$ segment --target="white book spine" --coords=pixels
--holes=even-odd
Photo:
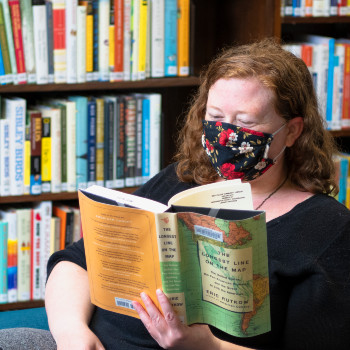
[[[131,79],[131,66],[130,62],[131,48],[131,0],[125,0],[124,3],[124,41],[123,56],[123,60],[124,80],[126,80],[127,81]]]
[[[67,108],[67,192],[74,192],[77,190],[76,179],[76,103],[72,101],[68,101],[70,102],[66,102]]]
[[[152,20],[151,24],[152,28],[151,51],[151,77],[164,77],[164,0],[152,0]]]
[[[40,274],[41,264],[41,252],[40,254],[41,246],[41,234],[42,216],[40,208],[36,207],[32,209],[32,217],[31,224],[32,222],[31,235],[31,299],[36,300],[41,300],[41,281],[40,277],[41,273]]]
[[[5,119],[1,119],[0,122],[0,196],[10,196],[10,139],[9,137],[10,133],[9,126],[9,120]]]
[[[160,171],[160,162],[161,140],[161,94],[154,93],[149,95],[150,101],[150,161],[150,178],[155,175]]]
[[[32,5],[33,17],[34,43],[35,49],[36,70],[36,74],[37,84],[48,84],[49,80],[48,73],[48,53],[47,30],[47,26],[46,5]]]
[[[110,5],[109,0],[99,0],[99,22],[98,20],[99,26],[98,30],[99,36],[98,34],[99,39],[98,46],[98,58],[99,80],[102,81],[109,81],[109,19]]]
[[[146,78],[150,78],[151,76],[151,36],[152,30],[151,32],[152,20],[152,1],[150,0],[148,1],[147,14],[147,24],[146,43],[146,57],[145,76]]]
[[[51,192],[56,193],[61,192],[61,164],[62,160],[61,155],[61,111],[57,108],[53,108],[51,115],[51,152],[52,150],[51,157]]]
[[[10,193],[12,195],[22,195],[24,192],[24,154],[25,130],[26,100],[19,98],[15,98],[13,99],[5,99],[5,117],[9,120],[10,144]]]
[[[86,10],[86,6],[78,6],[77,11],[77,82],[80,83],[86,82],[86,16],[87,12]]]
[[[67,69],[67,83],[77,83],[77,1],[66,1],[66,47]]]
[[[139,38],[140,16],[140,1],[142,0],[134,0],[132,3],[132,13],[133,11],[132,20],[131,43],[131,80],[136,81],[134,80],[138,80],[138,65],[139,59],[138,61],[139,55]]]
[[[343,95],[344,73],[345,47],[345,46],[341,44],[336,44],[335,47],[335,58],[334,56],[335,61],[333,82],[334,86],[333,87],[333,101],[332,108],[333,106],[332,120],[332,124],[333,130],[340,130],[342,126],[342,117]]]

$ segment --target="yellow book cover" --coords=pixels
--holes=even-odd
[[[99,186],[104,184],[104,98],[95,98],[96,104],[96,182]]]
[[[114,64],[115,48],[114,31],[115,33],[114,25],[110,25],[109,28],[109,68],[110,72],[113,72],[114,70]]]
[[[178,39],[177,43],[178,47],[178,76],[189,76],[189,47],[190,25],[189,26],[190,19],[190,0],[178,0]]]
[[[146,77],[146,56],[147,40],[148,12],[148,0],[139,0],[140,4],[140,8],[139,31],[139,50],[138,63],[139,61],[138,68],[138,76],[140,80],[145,79]]]
[[[42,192],[51,192],[51,119],[45,116],[42,120],[42,134],[41,163],[42,185]]]

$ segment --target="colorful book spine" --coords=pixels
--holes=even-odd
[[[16,59],[14,47],[14,43],[12,31],[11,18],[8,0],[0,0],[0,2],[2,5],[4,22],[5,26],[5,31],[7,40],[9,56],[10,57],[11,73],[13,75],[10,75],[8,81],[11,82],[15,82],[16,84],[17,69],[16,64]]]
[[[115,0],[114,12],[115,10],[114,19],[115,24],[114,27],[115,30],[114,35],[114,46],[115,50],[114,55],[114,71],[111,75],[111,81],[123,81],[123,57],[124,35],[124,0]]]
[[[110,0],[109,5],[109,57],[109,80],[112,81],[112,75],[114,71],[114,67],[115,57],[114,59],[115,51],[115,4],[114,0]]]
[[[86,25],[86,6],[80,4],[77,9],[77,66],[77,82],[82,83],[86,82]]]
[[[27,113],[30,119],[31,129],[30,127],[31,135],[31,163],[30,190],[30,194],[35,195],[40,194],[42,191],[41,165],[41,161],[42,127],[42,117],[40,112],[36,110],[28,110]]]
[[[96,184],[96,101],[90,99],[87,106],[88,116],[87,115],[88,121],[88,132],[87,143],[88,147],[87,154],[88,176],[88,186]]]
[[[109,21],[110,7],[109,0],[99,0],[98,5],[98,81],[109,81]]]
[[[0,277],[1,275],[0,282],[0,304],[7,303],[8,301],[8,277],[7,272],[8,262],[7,252],[8,230],[8,223],[3,221],[0,221]]]
[[[135,97],[131,96],[125,96],[125,184],[128,188],[136,185],[135,177],[136,163],[136,101]]]
[[[37,84],[48,84],[49,80],[48,71],[48,54],[47,31],[47,27],[46,8],[44,0],[32,0],[33,22],[35,54],[37,80]]]
[[[0,44],[0,84],[2,85],[6,84],[6,76],[5,69],[4,65],[3,58],[1,50],[1,42]]]
[[[188,76],[190,71],[189,53],[190,45],[189,41],[190,37],[190,0],[178,0],[178,76]]]
[[[177,0],[165,0],[165,32],[164,36],[165,40],[164,48],[165,72],[165,76],[177,76]]]
[[[103,98],[95,98],[96,104],[96,184],[104,187],[104,102]]]
[[[3,10],[3,6],[1,2],[0,3],[0,42],[2,58],[4,67],[5,75],[4,84],[13,82],[12,68],[11,66],[10,55],[7,38],[6,32],[6,28]]]
[[[311,17],[312,15],[313,0],[305,0],[305,7],[304,14],[305,12],[305,17]]]
[[[123,97],[118,97],[117,112],[117,131],[116,133],[118,141],[117,155],[116,160],[117,160],[116,169],[117,174],[116,175],[116,188],[123,188],[125,185],[125,175],[124,171],[125,167],[125,101]]]
[[[152,19],[151,24],[152,28],[151,49],[151,77],[163,77],[164,75],[165,64],[164,61],[164,0],[152,0]]]
[[[148,13],[148,0],[140,0],[140,4],[139,27],[139,32],[138,39],[139,37],[138,58],[138,80],[142,80],[146,78],[146,56],[147,50],[146,52],[147,46],[147,28],[149,24]]]
[[[67,80],[67,69],[66,46],[66,40],[65,33],[66,29],[65,6],[65,2],[62,0],[52,0],[53,12],[53,46],[54,68],[54,79],[55,83],[65,83]]]
[[[113,102],[106,97],[104,97],[104,186],[108,188],[114,188],[113,167],[113,144],[114,136],[113,131],[114,133],[114,107]]]
[[[77,35],[76,37],[77,29],[77,1],[66,1],[66,42],[67,76],[67,83],[77,83]]]
[[[124,27],[123,34],[124,32],[123,40],[124,44],[123,49],[123,64],[124,80],[126,81],[131,80],[131,17],[132,1],[130,0],[125,0],[124,3],[124,12],[123,21]]]
[[[31,84],[32,83],[36,83],[35,53],[34,44],[33,19],[32,6],[30,1],[20,0],[20,5],[22,26],[22,30],[24,51],[25,64],[27,76],[27,82]]]
[[[30,270],[31,248],[31,209],[27,208],[21,208],[16,210],[17,218],[17,224],[18,240],[17,249],[18,253],[17,257],[18,263],[18,276],[17,280],[18,296],[18,301],[26,301],[30,300]]]
[[[5,117],[9,120],[10,132],[10,191],[11,195],[22,195],[24,192],[24,153],[25,131],[26,100],[21,98],[5,98]]]
[[[53,8],[52,1],[50,0],[46,0],[45,4],[46,6],[47,29],[47,38],[48,60],[48,79],[49,83],[54,83],[54,53],[53,49],[54,45],[53,40]]]
[[[292,4],[293,8],[293,16],[296,17],[300,17],[301,15],[301,0],[293,0]]]
[[[14,48],[15,52],[17,73],[16,83],[21,84],[25,84],[27,81],[25,62],[24,53],[23,39],[22,34],[22,27],[21,20],[20,5],[19,0],[8,0],[11,18],[13,39],[14,43]]]
[[[42,120],[42,131],[41,154],[41,164],[42,186],[42,192],[45,193],[51,192],[51,118],[43,115]]]
[[[350,128],[350,43],[346,43],[344,44],[345,48],[344,70],[343,98],[342,107],[342,128],[345,129]]]
[[[135,94],[136,102],[136,153],[135,176],[135,182],[136,186],[138,186],[142,185],[142,146],[143,142],[142,133],[142,110],[144,97],[143,95]]]
[[[68,98],[76,103],[76,123],[79,127],[76,128],[76,178],[77,188],[86,188],[88,181],[88,166],[87,162],[88,144],[87,140],[88,136],[88,98],[83,96],[73,96]]]
[[[142,184],[146,183],[149,179],[150,169],[150,100],[147,96],[142,102],[143,103],[142,108]]]
[[[61,219],[57,217],[53,216],[51,218],[51,223],[50,242],[50,255],[59,250],[60,242],[60,231]]]
[[[37,205],[32,208],[31,213],[31,256],[30,287],[30,300],[41,300],[41,289],[40,270],[41,266],[40,259],[41,241],[41,237],[42,215],[41,210]]]
[[[31,165],[30,167],[31,159],[31,142],[30,123],[30,119],[28,115],[28,113],[26,113],[25,130],[25,134],[24,155],[24,194],[30,194],[30,185]]]
[[[1,148],[0,157],[0,196],[10,196],[10,129],[9,120],[5,119],[0,119],[0,150]]]
[[[140,4],[142,0],[133,0],[131,4],[131,27],[130,31],[131,37],[130,65],[131,75],[131,80],[138,80],[139,52],[139,45],[140,23],[140,9],[141,5]]]

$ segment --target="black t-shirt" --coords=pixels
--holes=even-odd
[[[267,223],[270,284],[271,324],[272,330],[265,334],[250,338],[234,338],[212,327],[212,332],[220,338],[239,345],[260,349],[291,349],[295,350],[310,349],[318,350],[327,349],[348,350],[350,346],[350,211],[332,197],[318,194],[297,205],[289,212]],[[148,333],[140,320],[96,308],[89,325],[107,349],[129,350],[138,349],[160,349],[158,345]],[[134,193],[166,204],[173,195],[196,185],[179,182],[174,171],[175,165],[170,165]],[[86,269],[83,239],[68,248],[52,255],[48,264],[48,274],[59,261],[65,260],[73,262]]]

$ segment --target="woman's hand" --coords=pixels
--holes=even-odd
[[[145,305],[146,311],[141,304],[135,301],[133,303],[134,307],[138,313],[143,323],[153,338],[157,341],[159,345],[165,349],[179,349],[183,350],[190,349],[192,350],[197,349],[205,350],[206,349],[214,350],[219,348],[218,339],[214,337],[207,325],[201,325],[197,324],[190,326],[183,325],[173,309],[169,301],[166,296],[161,290],[156,290],[157,296],[162,312],[157,308],[149,297],[145,293],[141,293],[141,297]]]

